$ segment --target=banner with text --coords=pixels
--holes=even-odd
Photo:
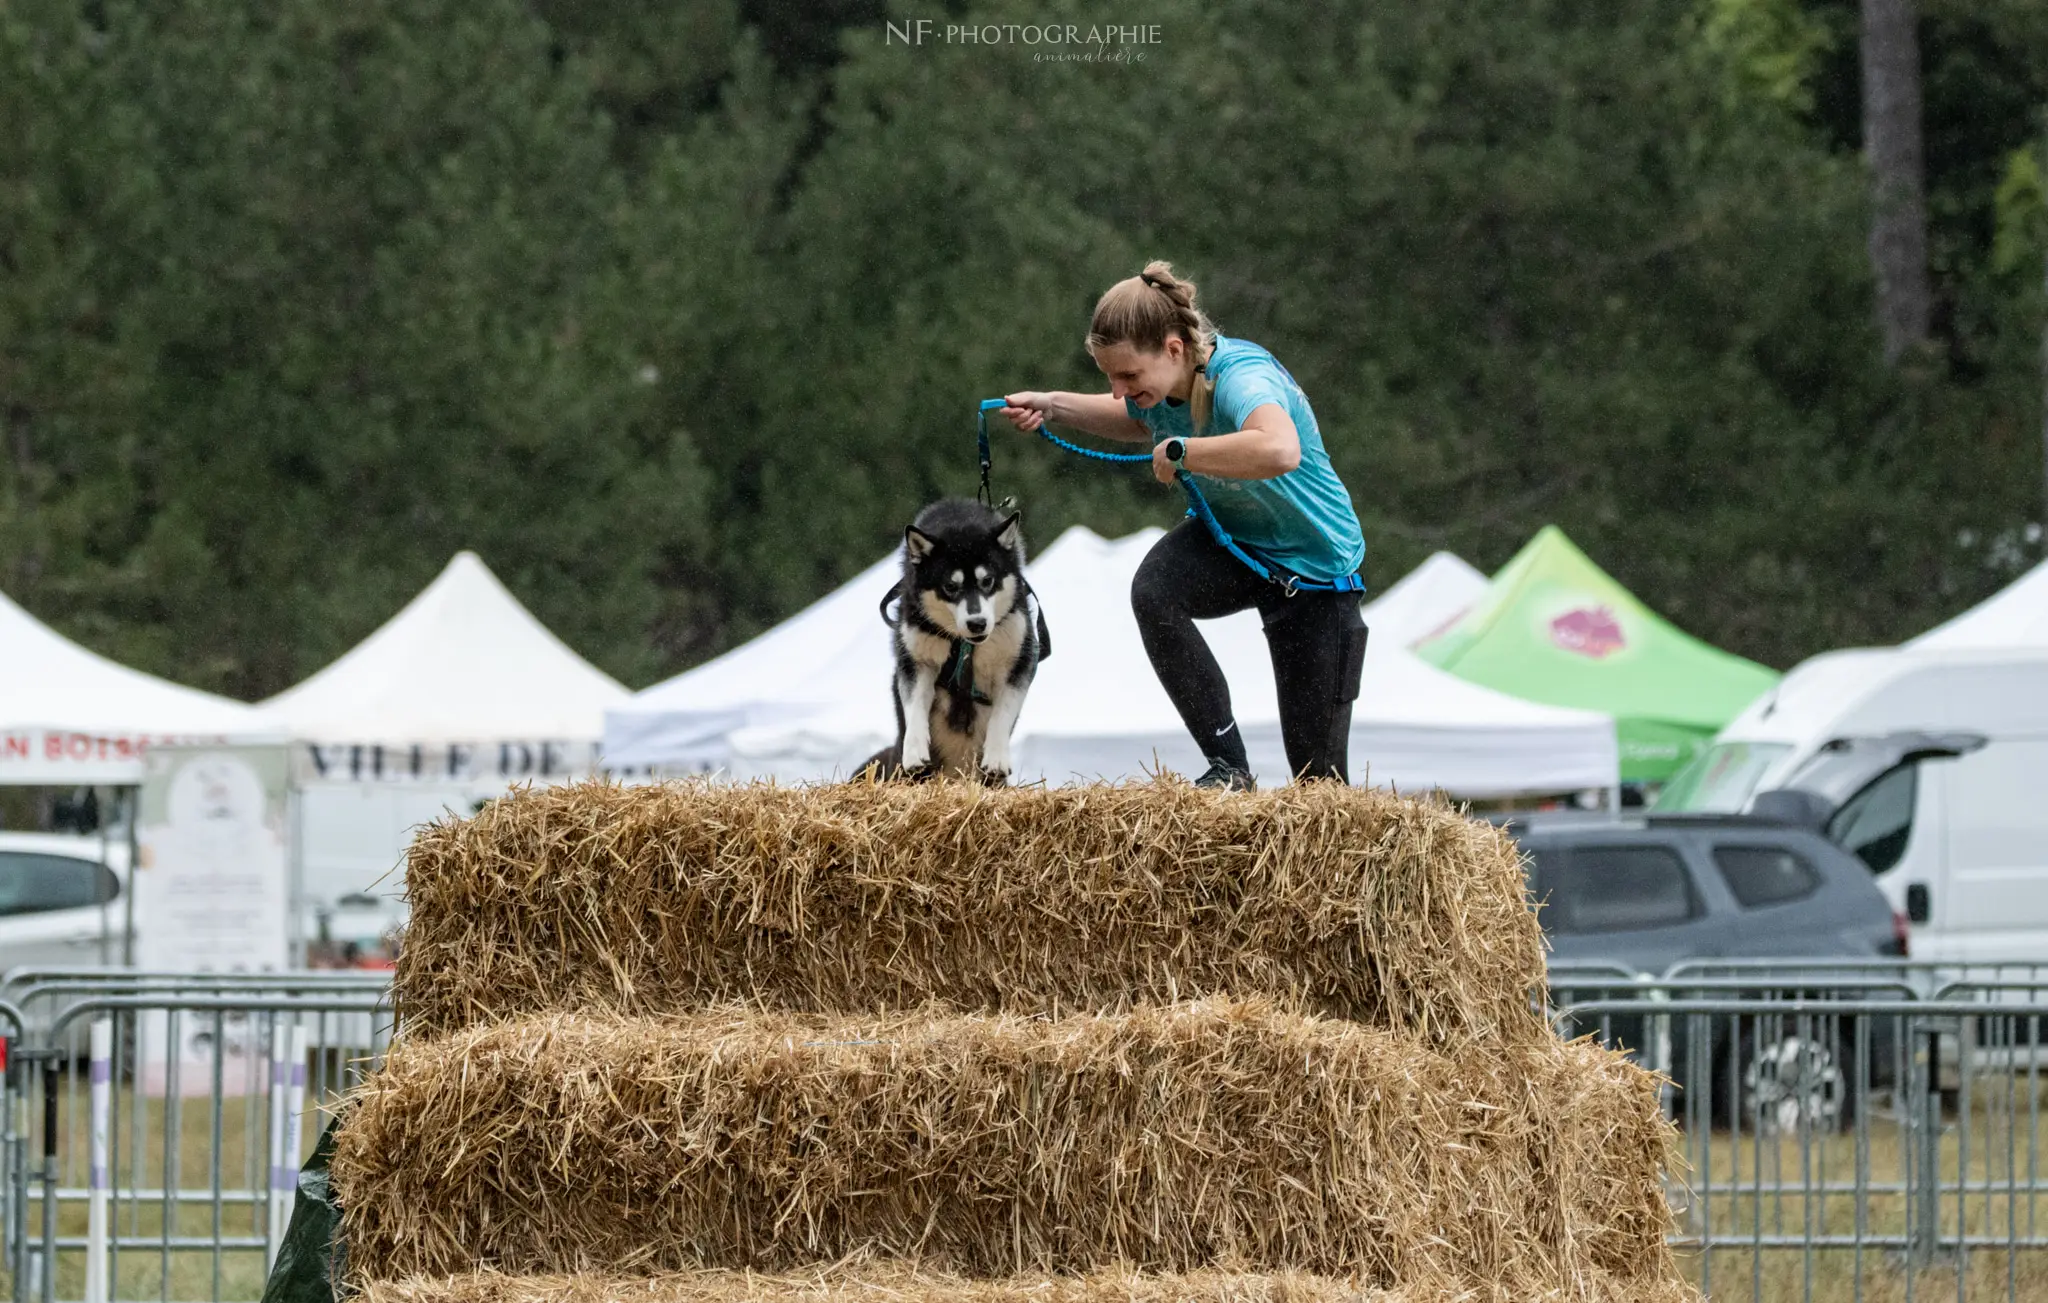
[[[46,728],[15,728],[0,730],[0,783],[20,785],[128,785],[142,781],[144,757],[152,746],[226,742],[226,738],[135,734],[102,734]]]
[[[292,780],[300,786],[318,783],[482,783],[555,782],[590,776],[601,767],[597,742],[554,739],[527,739],[429,744],[379,743],[298,743],[292,747]]]

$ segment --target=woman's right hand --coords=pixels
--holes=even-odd
[[[1004,400],[1007,405],[1000,412],[1021,431],[1034,432],[1041,429],[1052,407],[1052,394],[1046,392],[1025,391],[1006,395]]]

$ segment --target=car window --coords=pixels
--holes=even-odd
[[[118,892],[118,881],[110,870],[95,862],[66,856],[0,851],[0,916],[18,915],[97,905],[112,900]]]
[[[1874,874],[1885,872],[1902,859],[1910,838],[1917,793],[1917,762],[1892,769],[1855,794],[1830,818],[1826,831],[1829,838],[1860,858]]]
[[[1817,870],[1797,853],[1783,847],[1721,845],[1713,849],[1714,862],[1732,893],[1743,907],[1752,908],[1789,902],[1812,895],[1822,883]]]
[[[1546,851],[1542,858],[1541,884],[1549,899],[1551,927],[1560,932],[1606,932],[1667,926],[1685,922],[1700,912],[1689,874],[1677,853],[1664,846],[1580,846]]]

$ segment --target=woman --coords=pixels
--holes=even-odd
[[[1357,574],[1366,547],[1349,494],[1333,470],[1307,398],[1284,368],[1263,347],[1220,335],[1195,303],[1196,286],[1157,261],[1106,291],[1095,308],[1086,347],[1111,384],[1111,393],[1023,392],[1006,395],[1004,413],[1020,430],[1037,431],[1048,420],[1111,439],[1152,443],[1154,476],[1163,484],[1185,469],[1233,540],[1286,576],[1324,585]],[[1152,666],[1210,765],[1197,785],[1243,790],[1255,785],[1224,677],[1194,622],[1257,607],[1261,614],[1275,672],[1283,739],[1290,768],[1298,776],[1348,781],[1348,732],[1362,670],[1366,638],[1358,592],[1315,591],[1264,578],[1217,543],[1203,522],[1190,517],[1151,549],[1133,580],[1132,604]]]

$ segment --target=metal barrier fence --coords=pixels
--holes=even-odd
[[[2042,1187],[2043,1023],[2048,1021],[2048,966],[1830,960],[1693,964],[1653,976],[1615,965],[1554,964],[1545,1010],[1564,1035],[1592,1034],[1667,1075],[1666,1106],[1681,1135],[1682,1159],[1668,1181],[1675,1252],[1712,1300],[2048,1299],[2048,1191]],[[320,1128],[319,1114],[379,1061],[391,1032],[382,973],[205,975],[81,969],[15,972],[0,980],[0,1264],[13,1300],[256,1299],[281,1234],[298,1168]]]
[[[1684,1162],[1671,1173],[1666,1193],[1677,1223],[1671,1242],[1692,1278],[1712,1300],[2048,1299],[2048,1192],[2042,1181],[2043,1025],[2048,1019],[2048,965],[1889,960],[1741,961],[1684,964],[1662,975],[1628,974],[1612,965],[1559,965],[1550,973],[1549,1008],[1560,1034],[1591,1034],[1667,1075],[1666,1106],[1680,1132]]]
[[[388,975],[371,973],[205,974],[69,969],[12,972],[0,984],[0,1035],[5,1035],[7,1069],[0,1083],[6,1126],[0,1145],[0,1257],[14,1303],[63,1299],[257,1299],[289,1216],[297,1173],[330,1107],[380,1059],[392,1031],[384,993]]]

